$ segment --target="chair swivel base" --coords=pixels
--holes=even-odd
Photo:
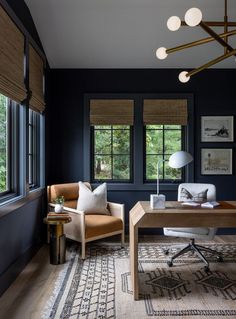
[[[195,244],[195,240],[193,239],[191,239],[191,241],[188,246],[185,247],[173,256],[171,258],[167,263],[168,266],[171,267],[173,266],[173,260],[182,255],[190,251],[191,251],[195,252],[198,256],[206,265],[204,268],[206,272],[210,271],[209,267],[209,263],[205,257],[201,252],[202,251],[208,252],[214,255],[217,255],[217,260],[220,262],[224,261],[223,260],[222,254],[216,251],[206,247],[199,245]],[[164,252],[167,254],[170,252],[167,250]]]

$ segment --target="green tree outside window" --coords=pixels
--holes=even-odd
[[[7,135],[7,130],[8,122],[7,124],[8,119],[7,112],[8,99],[4,95],[0,94],[0,193],[3,192],[7,191],[7,186],[8,188],[7,181],[8,168],[7,165],[8,156],[7,152],[8,150]]]

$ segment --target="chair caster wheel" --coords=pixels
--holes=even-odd
[[[169,255],[169,250],[167,249],[163,251],[165,255]]]
[[[205,266],[204,269],[205,272],[208,273],[210,272],[210,270],[208,266]]]
[[[167,265],[170,267],[174,266],[173,265],[172,261],[167,261]]]
[[[223,257],[221,256],[217,256],[217,261],[219,262],[223,262]]]

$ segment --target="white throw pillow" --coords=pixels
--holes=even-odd
[[[110,213],[108,209],[107,208],[107,187],[106,183],[104,183],[100,185],[93,191],[90,190],[83,182],[79,182],[79,196],[77,204],[77,210],[85,211],[86,214],[103,214],[110,215]]]
[[[198,193],[195,193],[195,194],[188,191],[186,188],[182,187],[180,194],[180,201],[193,201],[200,202],[207,201],[207,195],[208,189],[206,189]]]

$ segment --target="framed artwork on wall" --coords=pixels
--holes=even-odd
[[[232,149],[226,148],[219,148],[215,149],[211,148],[202,148],[201,151],[201,174],[204,175],[232,175]]]
[[[232,116],[202,116],[201,119],[201,141],[204,142],[233,142],[234,140],[234,117]]]

